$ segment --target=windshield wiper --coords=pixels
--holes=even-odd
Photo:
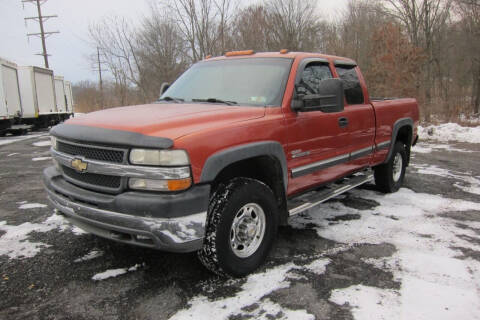
[[[178,103],[184,102],[184,99],[180,98],[176,98],[168,96],[167,96],[165,97],[164,97],[158,100],[159,101],[166,101]]]
[[[229,105],[237,105],[238,103],[234,101],[227,101],[215,98],[209,98],[205,99],[192,99],[193,102],[200,102],[217,103],[223,103]]]

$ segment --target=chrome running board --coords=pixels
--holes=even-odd
[[[322,203],[330,199],[348,191],[358,186],[373,180],[373,174],[369,172],[368,174],[358,174],[343,179],[341,183],[333,183],[325,187],[318,190],[309,192],[288,200],[287,207],[289,211],[289,216],[292,216],[313,208]]]

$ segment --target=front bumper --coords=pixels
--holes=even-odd
[[[54,167],[50,167],[44,170],[44,182],[50,203],[73,224],[93,234],[116,241],[173,252],[188,252],[195,251],[201,248],[204,235],[210,187],[209,185],[195,186],[185,192],[174,194],[160,194],[141,192],[127,192],[117,195],[109,195],[80,188],[64,180],[60,172]]]

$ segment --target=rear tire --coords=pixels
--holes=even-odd
[[[396,142],[394,146],[393,152],[390,159],[387,163],[380,165],[374,168],[375,183],[378,188],[381,192],[388,193],[392,193],[398,191],[403,183],[404,178],[408,159],[404,144],[401,142]]]
[[[242,277],[257,269],[265,260],[276,235],[278,224],[278,210],[274,195],[271,189],[260,181],[248,178],[236,178],[231,180],[225,185],[220,185],[210,200],[205,237],[203,247],[198,253],[199,259],[206,268],[215,273],[224,276]]]

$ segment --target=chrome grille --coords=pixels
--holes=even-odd
[[[118,163],[123,163],[125,158],[125,151],[123,150],[109,148],[105,148],[93,146],[89,146],[57,140],[57,150],[63,153],[75,156],[81,156],[88,159],[111,162]]]
[[[86,173],[79,173],[73,169],[66,166],[62,166],[62,170],[65,177],[70,178],[70,182],[75,183],[81,184],[82,186],[87,185],[93,189],[104,188],[112,189],[109,191],[114,191],[119,190],[122,184],[122,180],[121,177],[117,176],[104,175],[100,174]]]

